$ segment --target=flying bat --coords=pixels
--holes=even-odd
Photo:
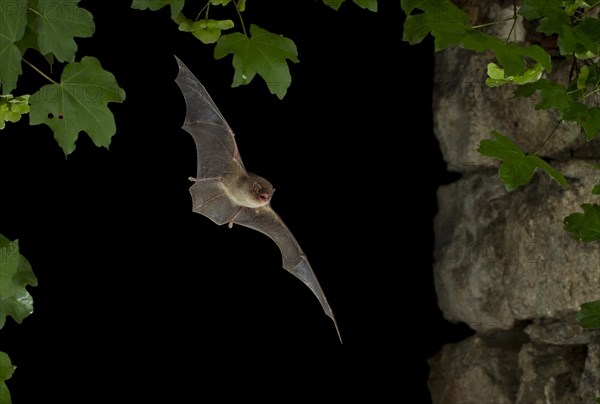
[[[197,148],[197,177],[189,177],[193,184],[190,188],[194,211],[207,217],[219,225],[228,224],[229,228],[236,224],[256,230],[268,236],[276,243],[282,254],[283,268],[299,279],[316,295],[326,315],[332,319],[341,343],[339,329],[331,308],[315,275],[304,253],[288,228],[271,207],[270,202],[275,190],[267,180],[246,170],[241,158],[235,141],[233,132],[204,87],[185,65],[182,61],[176,58],[179,68],[179,72],[175,80],[183,94],[186,104],[186,115],[183,129],[192,135]]]

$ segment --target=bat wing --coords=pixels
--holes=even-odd
[[[278,246],[282,254],[283,268],[302,281],[315,295],[319,301],[326,315],[331,318],[335,325],[338,336],[341,342],[341,337],[338,326],[331,308],[315,275],[308,261],[306,256],[291,232],[281,219],[269,205],[258,208],[243,208],[235,218],[234,223],[256,230],[270,237]]]
[[[176,58],[179,68],[179,73],[175,80],[183,94],[186,104],[186,115],[183,129],[190,133],[195,141],[197,153],[197,173],[194,185],[190,189],[193,202],[193,211],[205,215],[219,225],[229,222],[240,208],[225,193],[220,181],[227,173],[246,172],[239,154],[233,132],[205,88],[180,59]]]
[[[190,133],[195,141],[198,155],[197,180],[220,177],[231,170],[245,170],[241,159],[239,155],[233,132],[221,113],[204,87],[181,60],[176,58],[179,68],[179,73],[175,80],[183,94],[186,104],[186,115],[183,129]]]

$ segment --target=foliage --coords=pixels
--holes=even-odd
[[[377,0],[353,0],[355,4],[362,8],[367,9],[374,12],[377,12]],[[323,0],[324,3],[332,8],[337,11],[345,0]]]
[[[171,19],[180,26],[178,30],[191,33],[204,44],[211,44],[216,43],[214,54],[215,59],[221,59],[231,54],[233,55],[232,63],[234,68],[232,87],[249,84],[257,74],[265,81],[269,91],[280,99],[284,98],[292,80],[287,61],[298,63],[298,52],[295,44],[291,39],[271,32],[254,24],[250,24],[250,35],[247,33],[242,15],[246,8],[246,0],[208,0],[199,12],[195,9],[197,17],[193,19],[188,18],[183,12],[186,4],[184,0],[133,0],[131,7],[135,9],[155,11],[167,6],[171,7]],[[241,32],[223,34],[223,32],[234,28],[235,24],[232,19],[217,19],[209,18],[211,6],[226,6],[231,4],[237,15],[241,28]],[[377,12],[377,0],[354,0],[355,4],[365,9]],[[337,11],[345,0],[322,0],[326,4]]]
[[[11,316],[17,323],[21,323],[23,319],[33,312],[33,299],[26,289],[26,285],[37,286],[37,280],[28,261],[19,252],[18,241],[11,241],[0,234],[0,329],[4,327],[7,316]],[[14,369],[7,354],[0,351],[0,404],[11,404],[11,399],[10,394],[4,380],[11,379]]]
[[[125,98],[124,90],[119,87],[113,75],[102,68],[98,60],[92,57],[84,57],[81,61],[68,64],[63,71],[60,83],[50,84],[43,87],[31,97],[30,125],[46,124],[53,130],[56,140],[66,154],[70,154],[75,148],[75,142],[80,131],[85,131],[92,139],[97,146],[103,146],[108,148],[111,138],[116,132],[116,128],[113,115],[107,106],[107,102],[122,102]]]
[[[29,95],[15,97],[10,94],[6,95],[0,95],[0,130],[5,128],[6,122],[17,122],[21,119],[22,115],[28,113],[30,110],[29,99]]]
[[[30,111],[30,125],[45,123],[54,131],[54,136],[66,155],[72,153],[80,131],[85,131],[97,145],[107,147],[116,130],[113,114],[105,105],[109,102],[122,102],[125,98],[125,93],[118,85],[112,74],[102,69],[96,58],[85,57],[79,62],[75,61],[77,50],[76,38],[89,37],[93,35],[95,27],[91,13],[78,5],[79,0],[25,0],[3,3],[0,9],[0,88],[3,94],[0,100],[0,129],[4,128],[6,122],[15,122]],[[18,78],[22,73],[22,61],[53,83],[43,87],[33,95],[26,94],[16,97],[9,93],[17,88]],[[65,62],[60,83],[54,80],[23,58],[29,50],[36,51],[44,56],[52,66],[55,61]]]
[[[577,240],[588,242],[600,240],[600,205],[596,204],[581,204],[584,213],[572,213],[564,219],[564,229],[572,234],[572,237]]]
[[[15,367],[13,366],[9,357],[6,353],[0,351],[0,404],[12,404],[10,393],[5,383],[5,381],[11,378]]]
[[[563,175],[553,168],[538,156],[525,153],[507,137],[495,131],[493,133],[495,138],[492,140],[485,139],[480,142],[479,153],[485,156],[494,157],[503,161],[499,169],[499,175],[508,191],[512,191],[521,185],[527,184],[531,179],[536,169],[538,168],[544,171],[557,182],[562,185],[566,185],[567,182]]]
[[[226,35],[220,38],[214,53],[216,59],[221,59],[229,54],[233,54],[233,65],[235,69],[235,73],[232,86],[236,87],[242,84],[249,84],[257,73],[264,78],[272,94],[276,94],[280,99],[284,97],[291,82],[291,76],[287,67],[286,59],[298,62],[296,45],[290,39],[273,34],[255,25],[250,25],[250,37],[240,33],[234,33]]]
[[[577,320],[581,322],[582,327],[590,329],[595,329],[600,328],[600,300],[582,304],[581,307],[581,311],[577,315]]]

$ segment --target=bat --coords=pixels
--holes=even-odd
[[[190,188],[194,212],[202,214],[210,219],[218,225],[228,224],[229,228],[236,224],[256,230],[271,238],[277,245],[282,255],[283,268],[299,279],[315,294],[325,313],[334,323],[340,342],[342,342],[341,335],[331,308],[315,275],[304,253],[293,235],[281,219],[269,205],[275,189],[267,180],[245,169],[234,138],[234,133],[204,87],[179,58],[176,57],[179,71],[175,80],[183,94],[186,104],[186,113],[183,129],[193,136],[197,151],[197,177],[189,177],[193,184]]]

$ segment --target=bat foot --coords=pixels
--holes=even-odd
[[[245,207],[241,206],[235,214],[230,220],[227,227],[232,228],[235,220],[240,213],[243,209]]]

